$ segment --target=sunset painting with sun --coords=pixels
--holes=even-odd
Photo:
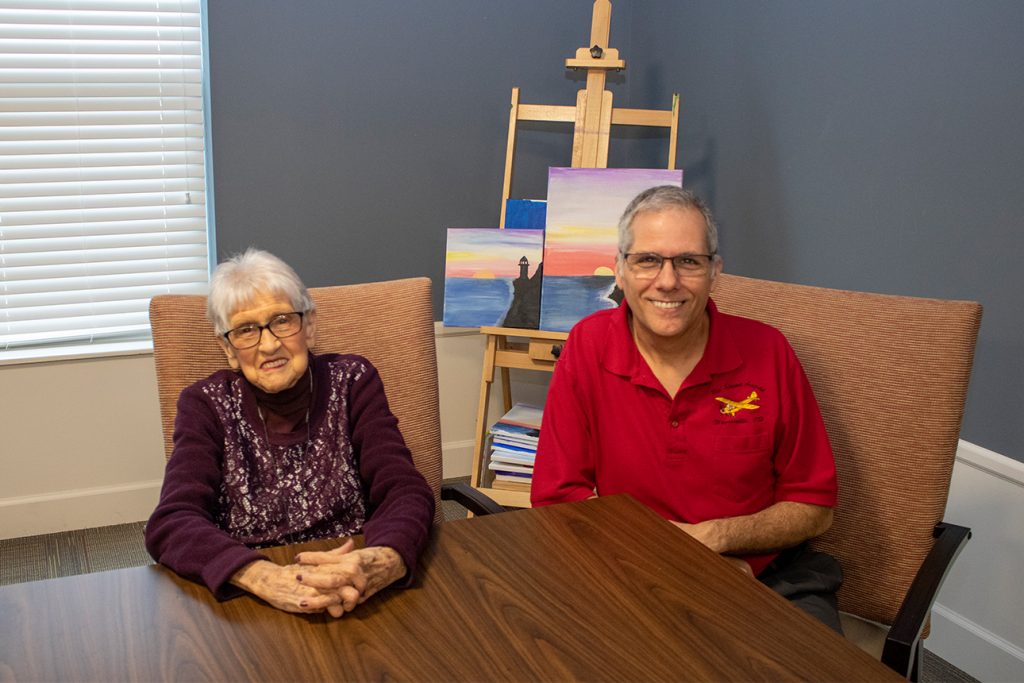
[[[655,169],[590,169],[550,168],[547,203],[547,223],[544,247],[544,276],[541,300],[541,329],[553,331],[567,331],[582,318],[595,311],[616,306],[614,272],[617,247],[617,222],[626,206],[641,190],[660,185],[682,185],[682,171]]]
[[[536,328],[539,322],[541,263],[543,256],[544,231],[534,229],[451,228],[447,232],[443,323],[447,326],[472,327],[499,325]],[[516,320],[507,320],[511,315]]]

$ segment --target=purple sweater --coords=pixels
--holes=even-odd
[[[225,369],[186,388],[179,397],[171,457],[167,464],[161,498],[145,529],[146,547],[153,558],[184,577],[204,583],[221,600],[241,593],[228,582],[233,574],[248,563],[265,558],[255,548],[363,533],[366,545],[389,546],[397,551],[408,567],[407,584],[414,572],[418,556],[425,546],[434,514],[434,494],[416,469],[388,405],[379,373],[365,358],[353,355],[310,355],[314,391],[308,427],[303,419],[291,434],[267,433],[258,411],[253,388],[241,374]]]

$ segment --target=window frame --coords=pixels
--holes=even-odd
[[[0,367],[4,366],[72,360],[126,356],[149,355],[153,352],[152,338],[88,343],[63,343],[57,342],[32,346],[18,347],[6,350],[0,348]],[[204,151],[203,161],[205,192],[206,271],[208,281],[217,262],[213,160],[213,139],[211,105],[211,85],[209,51],[208,0],[199,0],[201,54],[202,92],[202,111]]]

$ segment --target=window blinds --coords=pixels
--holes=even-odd
[[[200,0],[0,0],[0,360],[10,350],[54,344],[82,344],[149,339],[148,303],[153,294],[205,292],[208,273]]]

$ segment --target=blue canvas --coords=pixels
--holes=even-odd
[[[546,220],[546,202],[542,200],[508,199],[506,203],[505,229],[544,229]]]

